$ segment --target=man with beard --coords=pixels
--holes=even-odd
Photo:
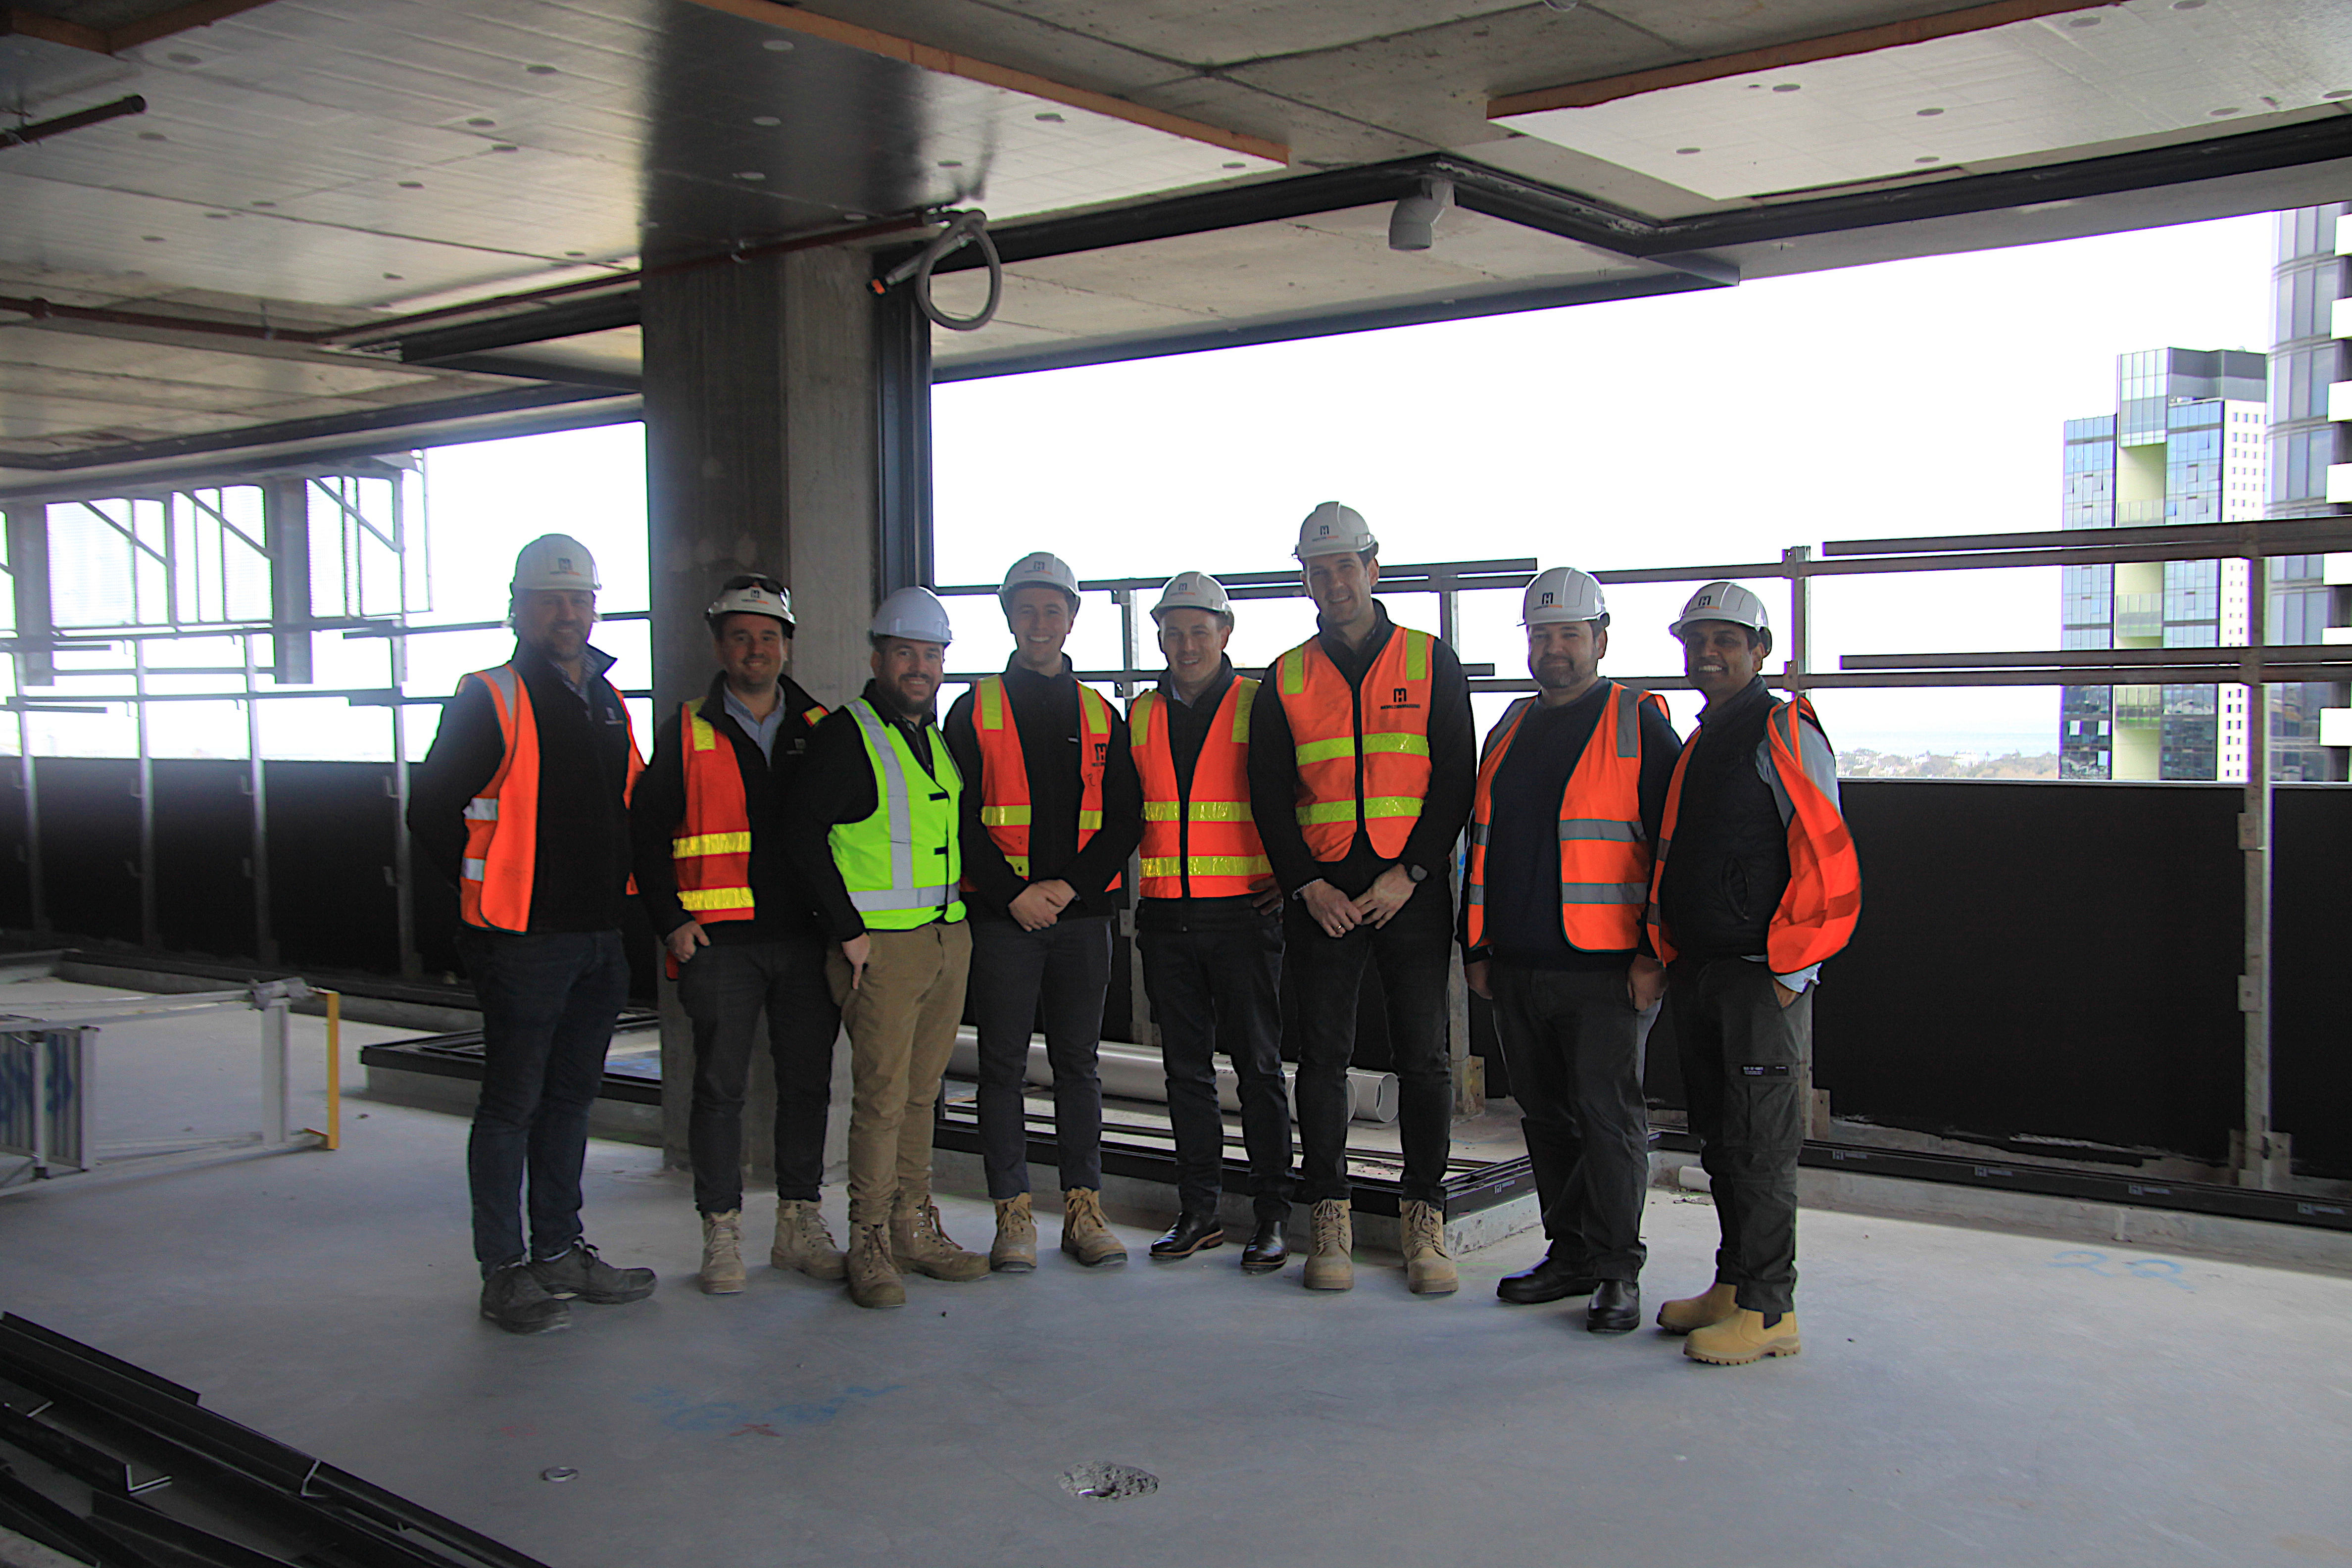
[[[1642,1080],[1643,1047],[1665,980],[1642,929],[1653,856],[1679,742],[1657,697],[1601,679],[1609,616],[1599,582],[1570,567],[1539,573],[1522,601],[1530,669],[1540,693],[1515,703],[1488,737],[1474,797],[1461,933],[1468,985],[1490,1001],[1535,1173],[1549,1251],[1535,1267],[1500,1280],[1496,1294],[1507,1303],[1534,1304],[1589,1294],[1588,1330],[1621,1333],[1638,1326],[1642,1213],[1648,1183],[1647,1120]]]
[[[1684,645],[1686,674],[1707,700],[1670,784],[1654,872],[1650,933],[1655,952],[1669,963],[1666,1016],[1678,1047],[1691,1129],[1698,1138],[1721,1232],[1715,1282],[1703,1295],[1665,1303],[1659,1326],[1686,1335],[1685,1354],[1703,1363],[1737,1365],[1800,1352],[1793,1305],[1797,1171],[1804,1134],[1812,993],[1821,964],[1849,942],[1860,908],[1858,861],[1840,808],[1834,755],[1806,698],[1775,700],[1759,673],[1773,645],[1765,609],[1753,591],[1719,581],[1695,593],[1670,630]]]
[[[933,1108],[963,1008],[971,943],[960,893],[959,827],[964,783],[935,723],[934,701],[952,630],[943,604],[926,587],[900,588],[883,601],[869,627],[872,677],[861,694],[817,725],[803,765],[797,797],[785,805],[793,857],[836,950],[827,960],[832,990],[850,1037],[853,1092],[849,1142],[851,1236],[846,1264],[849,1296],[861,1308],[903,1306],[902,1268],[943,1280],[968,1281],[987,1274],[987,1258],[959,1247],[944,1232],[930,1194]]]

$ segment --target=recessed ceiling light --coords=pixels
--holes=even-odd
[[[530,64],[524,68],[527,73],[541,76],[558,74],[558,68],[545,64]]]
[[[517,145],[509,143],[492,144],[488,151],[495,153],[512,153],[520,150]]]
[[[938,162],[937,167],[947,169],[960,168],[963,166],[961,162],[958,160],[942,160]]]
[[[465,122],[467,126],[478,128],[488,128],[496,125],[496,121],[486,118],[471,118]]]
[[[1801,84],[1790,83],[1775,84],[1771,89],[1774,93],[1788,93],[1801,90]]]
[[[1248,165],[1244,162],[1235,161],[1222,163],[1221,167],[1224,169],[1244,169]]]
[[[189,53],[180,52],[166,54],[166,58],[170,62],[184,65],[194,65],[201,63],[200,57]]]
[[[2225,117],[2237,114],[2242,111],[2239,107],[2232,106],[2215,109],[2209,113],[2212,117]]]
[[[1057,112],[1047,111],[1036,113],[1033,118],[1037,121],[1046,123],[1065,123],[1065,116]]]
[[[1930,155],[1915,159],[1915,163],[1921,164],[1932,164],[1941,162],[1940,157]]]
[[[152,132],[138,132],[138,139],[145,142],[166,142],[167,138],[165,134]]]
[[[772,52],[790,52],[795,47],[794,44],[787,39],[772,38],[762,42],[761,48]]]
[[[769,115],[754,116],[751,122],[755,126],[769,128],[779,126],[782,122],[779,117]]]
[[[159,236],[148,235],[142,237],[142,241],[152,243],[161,243],[164,241],[164,237]]]
[[[400,189],[420,189],[424,188],[423,183],[416,181],[402,181],[397,183]]]
[[[1935,107],[1929,107],[1916,111],[1916,117],[1933,117],[1942,115],[1945,111],[1942,108]]]
[[[1699,153],[1702,150],[1696,147],[1682,147],[1675,150],[1677,155],[1690,155]]]
[[[765,177],[764,173],[758,171],[742,171],[735,174],[734,177],[740,180],[751,181],[762,181]]]

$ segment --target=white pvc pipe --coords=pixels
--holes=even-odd
[[[1116,1042],[1104,1042],[1098,1049],[1098,1071],[1106,1095],[1162,1104],[1167,1102],[1165,1069],[1158,1049]],[[1381,1124],[1394,1123],[1398,1115],[1399,1088],[1394,1074],[1350,1068],[1348,1077],[1351,1120]],[[978,1077],[978,1047],[973,1032],[960,1030],[948,1071],[950,1076],[969,1079]],[[1054,1078],[1044,1040],[1032,1037],[1024,1083],[1035,1088],[1050,1088]],[[1222,1059],[1215,1068],[1220,1109],[1231,1113],[1240,1111],[1238,1075]],[[1286,1062],[1282,1069],[1296,1120],[1296,1066]]]

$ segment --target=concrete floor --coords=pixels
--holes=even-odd
[[[215,1408],[557,1564],[885,1562],[967,1564],[1807,1564],[2352,1563],[2352,1279],[1827,1212],[1804,1216],[1803,1356],[1738,1370],[1699,1367],[1654,1331],[1598,1339],[1569,1308],[1506,1309],[1491,1287],[1538,1250],[1529,1237],[1465,1257],[1460,1296],[1412,1299],[1391,1258],[1365,1257],[1353,1294],[1308,1295],[1297,1273],[1245,1279],[1233,1247],[1171,1266],[1141,1261],[1147,1230],[1125,1228],[1135,1264],[1091,1274],[1052,1254],[1035,1275],[952,1286],[912,1280],[906,1310],[861,1312],[835,1288],[758,1268],[745,1295],[702,1298],[688,1182],[645,1148],[598,1142],[588,1162],[588,1226],[611,1259],[660,1269],[662,1292],[631,1308],[578,1308],[571,1333],[517,1341],[474,1318],[458,1119],[351,1099],[342,1152],[298,1153],[76,1192],[68,1184],[0,1201],[0,1305],[188,1384]],[[1652,1300],[1706,1282],[1715,1219],[1704,1199],[1654,1193],[1649,1215]],[[1066,1494],[1062,1473],[1103,1459],[1156,1474],[1155,1495],[1102,1501]],[[985,1205],[949,1199],[950,1231],[984,1245]],[[316,1020],[302,1020],[298,1062],[318,1063]],[[0,1007],[29,1011],[31,992],[4,987]],[[124,1036],[116,1047],[126,1067],[152,1048]]]

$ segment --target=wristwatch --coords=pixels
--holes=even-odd
[[[1423,882],[1429,874],[1426,867],[1419,864],[1410,864],[1403,866],[1410,879],[1416,884]]]

